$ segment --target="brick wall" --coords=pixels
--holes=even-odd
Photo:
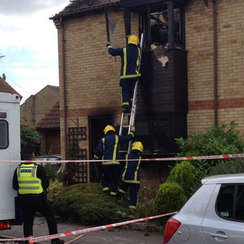
[[[87,155],[89,155],[89,139],[88,117],[93,116],[112,114],[114,115],[115,125],[119,123],[121,112],[121,90],[119,86],[120,69],[121,61],[120,57],[113,57],[108,54],[106,46],[107,40],[105,18],[104,11],[99,12],[84,14],[78,18],[64,19],[65,51],[66,93],[67,105],[67,127],[76,127],[78,120],[79,126],[87,127],[87,140],[80,143],[80,147],[87,150]],[[61,144],[62,158],[65,158],[64,151],[64,121],[63,78],[62,55],[62,29],[58,29],[59,53],[60,90],[61,131]],[[109,11],[109,18],[116,23],[116,27],[114,33],[116,40],[121,47],[125,45],[125,30],[124,26],[123,13],[119,11],[113,12]],[[132,31],[137,34],[134,30],[138,30],[136,20],[132,26]]]
[[[25,125],[36,126],[49,110],[56,104],[59,99],[59,87],[47,86],[46,87],[36,94],[31,96],[26,100],[24,104],[22,104],[20,109],[21,117],[21,124]]]
[[[188,81],[189,103],[188,126],[188,135],[194,131],[205,132],[208,127],[214,124],[214,65],[213,61],[214,57],[213,42],[213,10],[212,1],[209,1],[209,8],[205,7],[202,0],[190,0],[186,9],[186,41],[188,53]],[[244,61],[243,57],[244,51],[243,47],[244,41],[243,35],[244,23],[244,16],[243,14],[244,0],[217,0],[218,16],[218,88],[219,108],[218,112],[219,120],[219,124],[227,123],[234,121],[238,124],[237,129],[244,133],[244,123],[243,119],[244,113],[244,98],[243,69]]]

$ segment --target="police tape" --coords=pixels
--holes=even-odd
[[[240,154],[231,154],[219,155],[201,156],[181,157],[160,158],[142,158],[141,161],[185,161],[200,160],[204,160],[219,159],[244,158],[244,153]],[[122,159],[114,160],[113,159],[109,160],[99,159],[93,160],[86,159],[82,160],[39,160],[35,161],[17,160],[0,160],[0,163],[46,163],[55,164],[74,163],[83,163],[85,162],[90,163],[107,162],[111,162],[116,161],[116,162],[120,161],[121,162],[126,161],[126,159]],[[130,159],[130,161],[138,161],[138,159]]]
[[[140,222],[151,220],[164,217],[171,216],[177,213],[178,212],[170,212],[172,213],[168,213],[154,216],[132,220],[111,224],[95,227],[84,229],[73,231],[62,233],[51,235],[44,236],[38,237],[18,238],[4,239],[0,239],[0,242],[5,242],[20,241],[39,242],[53,239],[60,238],[77,235],[79,234],[83,234],[91,232],[113,228]]]

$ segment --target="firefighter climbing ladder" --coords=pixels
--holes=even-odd
[[[136,113],[137,103],[136,105],[137,99],[137,93],[138,81],[137,79],[134,90],[132,105],[131,108],[131,112],[129,113],[124,113],[122,112],[120,125],[119,134],[120,135],[124,134],[123,133],[123,128],[128,129],[128,135],[131,131],[132,126],[134,126],[135,122]],[[140,47],[141,51],[139,67],[139,72],[140,70],[141,63],[143,44],[143,32],[141,35]],[[129,153],[131,149],[131,140],[128,145],[127,153]],[[126,125],[124,121],[126,117],[128,118],[127,123]]]

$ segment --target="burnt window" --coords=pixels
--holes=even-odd
[[[152,49],[153,50],[158,47],[165,47],[166,49],[170,48],[174,48],[185,49],[184,34],[185,36],[184,6],[169,1],[166,3],[157,3],[147,6],[146,10],[142,11],[141,32],[145,32],[145,48],[148,50]]]
[[[9,143],[9,135],[8,126],[8,122],[4,120],[0,120],[0,149],[6,149],[8,147]]]
[[[168,45],[168,40],[169,42],[168,35],[168,18],[167,3],[162,3],[160,4],[156,4],[151,6],[150,13],[150,22],[151,34],[150,32],[151,38],[151,46],[152,44],[159,45],[164,45],[164,46]]]

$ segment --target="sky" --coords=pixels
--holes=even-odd
[[[58,59],[57,30],[53,22],[49,18],[58,13],[66,6],[70,3],[70,0],[0,0],[0,56],[6,56],[1,58],[0,59],[0,77],[4,73],[6,77],[6,81],[18,92],[23,96],[22,103],[30,96],[36,94],[47,85],[59,86]]]

